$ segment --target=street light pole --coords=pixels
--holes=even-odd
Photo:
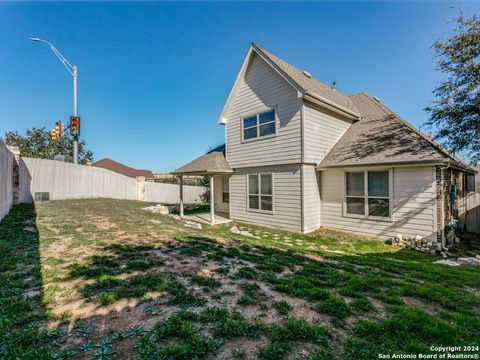
[[[73,77],[73,116],[78,117],[78,96],[77,89],[78,69],[76,65],[72,66],[54,46],[49,42],[45,40],[38,38],[30,38],[31,41],[44,43],[49,46],[54,53]],[[73,143],[73,153],[74,163],[77,164],[78,162],[78,135],[75,135]]]

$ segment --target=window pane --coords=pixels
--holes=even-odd
[[[389,200],[387,199],[374,199],[370,198],[369,200],[368,198],[368,204],[369,214],[370,216],[389,217]]]
[[[245,118],[243,120],[243,127],[246,128],[254,126],[257,124],[257,117],[256,115],[251,117]]]
[[[257,136],[257,128],[255,127],[253,128],[252,128],[244,130],[244,139],[249,139],[258,137]]]
[[[275,132],[275,122],[263,125],[260,126],[260,136],[264,136],[274,134]]]
[[[261,208],[262,210],[266,210],[271,211],[272,209],[272,196],[261,196]]]
[[[225,203],[229,203],[229,193],[227,192],[228,193],[224,193],[226,192],[222,193],[222,202]]]
[[[272,175],[261,175],[261,194],[264,195],[271,195],[272,193]]]
[[[353,198],[349,197],[348,199],[347,197],[347,213],[349,214],[353,214],[364,215],[365,209],[365,202],[364,198]]]
[[[249,194],[257,194],[259,193],[258,184],[258,175],[249,175]]]
[[[257,195],[249,195],[249,208],[254,209],[259,209],[259,196]]]
[[[389,197],[388,180],[388,171],[368,171],[368,195],[370,196]]]
[[[475,175],[471,174],[467,174],[466,183],[467,181],[466,188],[467,192],[475,192]]]
[[[347,195],[350,196],[363,196],[364,194],[364,173],[362,172],[347,172],[346,177],[347,175]]]
[[[275,112],[274,110],[259,114],[259,123],[261,124],[274,121],[275,119]]]
[[[222,179],[222,191],[228,193],[229,191],[229,177],[227,176],[223,176]]]

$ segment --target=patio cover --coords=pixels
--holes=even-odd
[[[172,172],[171,174],[178,176],[180,179],[180,215],[182,218],[184,214],[183,201],[183,176],[185,175],[210,176],[210,220],[212,225],[215,224],[214,203],[214,175],[228,175],[234,173],[233,169],[230,168],[225,158],[225,144],[218,147],[201,156]]]

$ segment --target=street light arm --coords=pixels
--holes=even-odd
[[[73,77],[74,74],[73,69],[74,71],[74,66],[71,65],[62,55],[54,46],[51,46],[50,48],[59,59],[65,67],[70,73]]]
[[[30,38],[32,41],[45,43],[45,44],[49,46],[52,51],[62,63],[72,76],[74,76],[74,71],[75,67],[71,65],[61,53],[49,42],[45,40],[37,38]]]

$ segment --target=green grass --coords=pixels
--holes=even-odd
[[[330,344],[331,335],[329,330],[323,326],[315,325],[310,325],[303,319],[288,319],[280,325],[275,325],[270,327],[267,332],[267,336],[269,340],[268,344],[260,349],[258,358],[271,360],[278,359],[284,359],[290,352],[294,344],[299,343],[313,343],[328,348]]]
[[[347,305],[345,301],[341,297],[334,295],[330,295],[330,297],[320,302],[313,307],[318,312],[327,314],[339,321],[342,321],[351,314],[351,310],[349,305]]]
[[[221,286],[221,282],[213,278],[204,276],[196,275],[191,278],[192,283],[193,283],[197,285],[202,286],[208,289],[216,289],[220,287]]]
[[[82,287],[81,290],[85,297],[93,301],[98,301],[103,306],[109,305],[115,301],[124,298],[139,298],[150,292],[159,291],[164,291],[167,287],[164,279],[161,274],[141,274],[123,280],[115,276],[107,275],[101,275],[91,284]]]
[[[341,359],[358,360],[375,358],[380,354],[428,352],[431,345],[473,345],[480,339],[480,269],[470,266],[454,268],[433,264],[436,258],[408,250],[400,250],[373,240],[366,240],[343,234],[323,233],[304,235],[241,224],[234,224],[253,233],[267,234],[259,239],[231,234],[228,226],[204,227],[201,233],[187,228],[172,218],[143,211],[143,202],[96,199],[52,202],[34,207],[30,205],[15,206],[7,217],[0,222],[0,358],[5,359],[103,358],[122,356],[127,359],[213,359],[222,352],[228,358],[244,358],[248,354],[239,344],[259,341],[252,356],[261,359],[295,358],[295,351],[305,346],[310,350],[309,360]],[[292,318],[297,301],[318,312],[319,319],[331,319],[320,325],[314,316],[308,319]],[[155,324],[151,331],[128,321],[133,313]],[[194,265],[193,271],[172,273],[166,259],[176,261],[186,267]],[[137,299],[138,305],[116,311],[120,299]],[[60,309],[68,303],[82,301],[75,314]],[[205,266],[213,272],[213,277],[194,275]],[[24,232],[26,221],[39,228],[37,233]],[[108,315],[96,315],[89,311],[107,306]],[[108,227],[97,226],[95,218],[112,225]],[[264,315],[273,313],[274,322],[262,320]],[[290,239],[290,246],[282,242],[284,237]],[[282,301],[274,295],[280,291]]]
[[[258,277],[258,273],[255,269],[248,267],[243,267],[239,269],[236,274],[236,277],[242,279],[257,279]]]
[[[254,283],[245,283],[241,285],[243,291],[243,295],[237,300],[237,304],[243,306],[250,306],[261,305],[269,298],[260,288],[258,284]]]
[[[293,310],[293,306],[288,303],[287,301],[283,300],[279,301],[274,302],[274,307],[279,314],[285,316],[286,316]]]
[[[176,305],[184,307],[193,306],[204,306],[206,303],[206,299],[194,293],[178,281],[172,281],[168,283],[167,290],[171,293],[171,297],[168,301],[168,305]]]
[[[200,334],[201,328],[194,323],[184,319],[176,313],[159,324],[155,327],[153,336],[145,336],[140,339],[137,359],[202,359],[214,352],[221,346],[222,342],[211,337]],[[172,345],[167,342],[165,342],[170,339],[175,339],[176,343]]]
[[[356,299],[350,303],[350,308],[354,311],[359,313],[366,312],[374,312],[377,310],[376,309],[370,300],[366,297],[361,297]]]

